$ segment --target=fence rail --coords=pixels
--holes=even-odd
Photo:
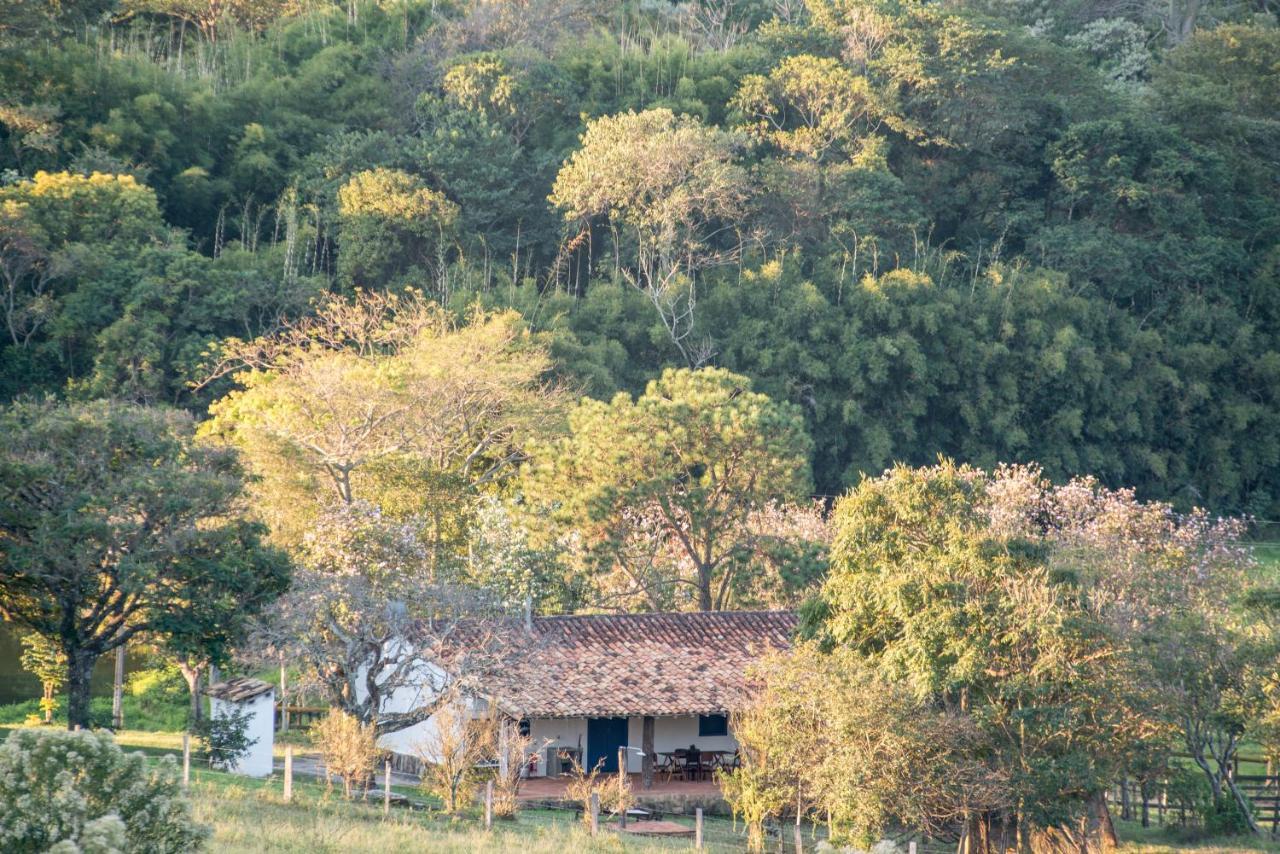
[[[327,715],[330,710],[326,707],[318,707],[287,705],[287,706],[277,703],[274,709],[274,725],[277,732],[288,729],[305,730],[309,729],[316,723]],[[287,714],[287,727],[284,725]]]
[[[1141,783],[1122,779],[1108,793],[1108,798],[1122,819],[1139,821],[1144,827],[1149,827],[1153,821],[1160,826],[1173,825],[1186,827],[1198,820],[1194,800],[1162,780]],[[1268,829],[1273,838],[1280,836],[1280,775],[1244,775],[1233,773],[1229,777],[1249,802],[1253,816],[1261,828]],[[1249,757],[1240,757],[1240,761],[1266,763]]]

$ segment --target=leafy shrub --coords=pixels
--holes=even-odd
[[[335,708],[330,711],[313,729],[314,742],[321,752],[327,773],[338,776],[342,781],[346,798],[352,797],[354,789],[365,786],[372,775],[374,763],[379,753],[376,743],[375,728],[369,724],[361,724],[355,717]]]
[[[1199,769],[1182,766],[1176,766],[1170,769],[1163,783],[1166,801],[1171,810],[1176,812],[1179,823],[1185,825],[1188,820],[1194,822],[1197,818],[1204,821],[1214,812],[1212,794],[1207,781]]]
[[[125,851],[135,854],[160,854],[198,850],[209,830],[193,821],[189,804],[181,795],[179,773],[172,756],[149,768],[141,753],[125,754],[108,733],[75,732],[41,729],[23,729],[13,732],[0,747],[0,820],[0,850],[13,853],[54,851],[60,854]]]
[[[173,664],[164,664],[160,666],[144,668],[129,675],[126,688],[128,695],[136,699],[140,710],[149,717],[163,715],[170,709],[175,707],[186,711],[190,704],[187,685],[179,669]]]
[[[238,706],[194,723],[192,730],[198,741],[198,756],[212,767],[229,768],[247,754],[249,750],[259,739],[248,739],[247,732],[250,715],[246,709]]]
[[[1211,804],[1205,813],[1204,822],[1205,834],[1210,837],[1228,836],[1248,833],[1250,829],[1247,819],[1234,799],[1229,796],[1224,796],[1215,803]]]

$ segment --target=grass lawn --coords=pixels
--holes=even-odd
[[[467,852],[485,851],[557,854],[567,851],[636,852],[691,851],[692,840],[651,840],[621,837],[605,829],[594,840],[568,810],[524,809],[514,821],[495,821],[493,831],[485,831],[478,810],[453,819],[439,812],[393,808],[389,817],[384,818],[381,805],[345,801],[338,790],[295,778],[294,802],[284,803],[278,778],[259,781],[202,769],[193,773],[191,796],[196,819],[215,829],[208,848],[213,852],[363,852],[379,854],[396,851]],[[741,851],[741,837],[726,819],[709,819],[705,825],[709,851]],[[424,799],[420,791],[395,789],[418,800]]]
[[[515,821],[495,821],[494,831],[485,832],[478,810],[454,819],[433,810],[393,809],[389,818],[383,818],[381,805],[344,801],[339,792],[302,776],[295,777],[294,802],[284,803],[279,777],[257,780],[193,766],[190,794],[196,819],[214,829],[207,850],[214,852],[365,852],[380,854],[399,851],[464,852],[484,851],[559,854],[566,851],[604,852],[692,851],[691,839],[657,840],[622,838],[608,830],[593,840],[570,811],[544,809],[524,809]],[[1256,851],[1280,854],[1280,843],[1245,837],[1202,841],[1184,838],[1158,827],[1144,829],[1136,822],[1116,821],[1123,853],[1138,854],[1191,851],[1213,854]],[[124,731],[118,735],[119,744],[154,757],[181,754],[181,733]],[[742,828],[726,819],[708,816],[705,826],[707,849],[715,853],[744,850]],[[415,788],[395,787],[396,791],[419,801],[432,801]],[[0,725],[0,742],[15,727]],[[674,818],[692,827],[692,818]]]
[[[1249,837],[1234,837],[1229,839],[1195,840],[1180,838],[1176,832],[1156,827],[1142,828],[1140,823],[1116,820],[1115,825],[1122,842],[1120,850],[1129,854],[1164,854],[1168,852],[1196,851],[1205,854],[1230,854],[1237,852],[1280,852],[1280,843]]]

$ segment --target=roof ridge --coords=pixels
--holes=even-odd
[[[727,610],[705,611],[661,611],[610,613],[535,615],[533,620],[570,620],[604,618],[609,619],[632,618],[652,618],[673,617],[677,618],[694,617],[707,617],[767,615],[798,615],[795,609],[766,609],[764,610]]]

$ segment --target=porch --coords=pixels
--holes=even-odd
[[[713,780],[696,780],[666,779],[664,775],[655,775],[651,789],[644,790],[641,773],[629,773],[628,784],[635,797],[637,806],[664,815],[692,815],[698,807],[709,815],[728,815],[729,809],[718,784]],[[565,776],[553,777],[529,777],[521,784],[517,800],[526,806],[541,803],[561,803],[569,801],[566,790],[572,778]]]

